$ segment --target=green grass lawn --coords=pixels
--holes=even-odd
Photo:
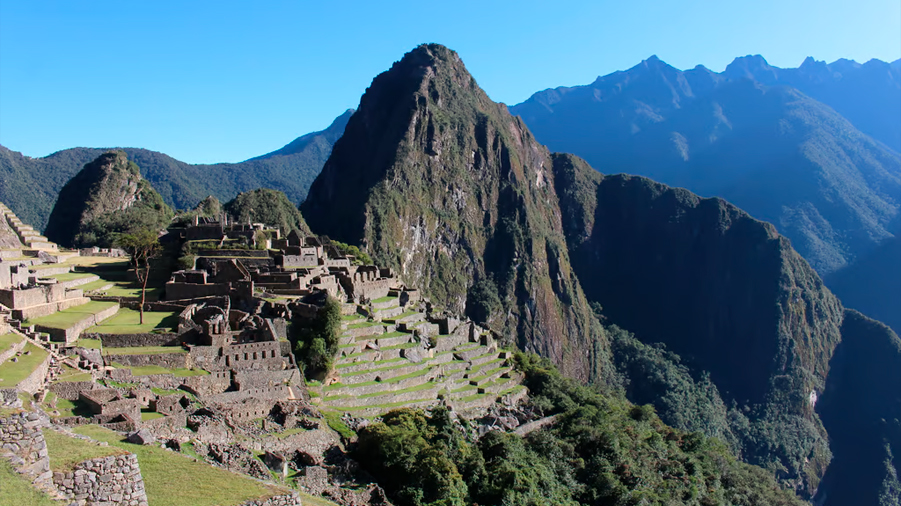
[[[32,487],[29,480],[23,476],[15,472],[11,465],[6,459],[0,458],[0,493],[0,505],[59,506],[61,503],[51,500],[50,497]]]
[[[149,502],[154,506],[210,506],[217,505],[226,506],[237,505],[252,499],[264,498],[286,493],[287,489],[270,485],[212,466],[155,446],[144,446],[128,443],[117,433],[96,425],[86,425],[75,428],[76,432],[110,444],[136,454],[144,481]]]
[[[62,282],[85,278],[89,277],[94,276],[94,274],[81,272],[68,272],[70,273],[65,273],[48,276],[46,277],[57,280],[58,282]]]
[[[85,292],[97,290],[111,285],[111,281],[101,280],[96,281],[77,286]]]
[[[12,362],[12,358],[0,365],[0,387],[8,388],[13,387],[26,378],[47,358],[48,352],[41,348],[29,342],[23,349],[23,354],[18,356],[16,362]],[[25,355],[28,351],[31,354]]]
[[[166,331],[170,331],[178,325],[178,314],[173,312],[164,312],[144,311],[144,324],[140,324],[140,312],[136,310],[121,307],[117,314],[104,321],[99,325],[90,328],[85,332],[90,332],[110,334],[119,334],[146,333],[158,329]]]
[[[389,296],[385,296],[371,301],[372,304],[377,304],[386,302],[399,299],[397,297]]]
[[[27,320],[25,325],[39,325],[51,328],[66,329],[70,328],[79,322],[89,317],[117,304],[116,302],[91,301],[86,304],[74,307],[49,315]]]
[[[142,409],[141,416],[141,421],[147,421],[162,418],[166,415],[156,412],[148,411],[143,411]]]
[[[0,336],[0,352],[6,351],[12,346],[20,342],[20,341],[25,338],[18,334],[12,333],[8,333]]]
[[[75,465],[85,460],[113,455],[120,455],[127,452],[114,446],[101,446],[95,443],[71,437],[46,428],[43,432],[46,441],[51,470],[64,472],[73,470]]]
[[[101,349],[102,345],[102,341],[98,339],[93,339],[81,338],[76,341],[75,346],[84,348],[89,349]]]
[[[61,372],[56,381],[63,382],[90,381],[91,379],[91,374],[87,372],[83,372],[64,364],[63,363]]]
[[[93,414],[88,405],[78,400],[73,401],[53,396],[52,399],[49,393],[46,399],[45,397],[45,409],[50,409],[49,407],[54,398],[56,401],[56,409],[59,413],[60,417],[80,416],[87,417],[91,417]]]

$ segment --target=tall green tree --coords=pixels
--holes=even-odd
[[[118,246],[129,255],[131,265],[134,269],[138,281],[141,285],[141,301],[139,310],[140,318],[140,324],[143,324],[144,306],[146,299],[146,289],[151,267],[151,260],[159,255],[162,249],[157,233],[148,229],[143,229],[133,233],[121,235],[117,241]]]

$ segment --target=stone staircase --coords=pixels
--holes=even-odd
[[[520,374],[513,369],[512,353],[500,349],[488,334],[473,334],[471,323],[464,323],[451,335],[435,335],[438,325],[428,322],[424,312],[400,306],[397,298],[375,301],[368,306],[358,306],[352,312],[347,304],[342,309],[342,331],[334,371],[321,386],[309,386],[313,399],[320,407],[367,417],[376,416],[396,407],[423,407],[444,402],[460,413],[473,413],[500,401],[514,403],[527,393]]]
[[[36,231],[29,225],[25,224],[4,204],[0,203],[0,213],[10,226],[17,234],[21,242],[25,245],[27,249],[49,251],[55,252],[58,251],[58,246]]]

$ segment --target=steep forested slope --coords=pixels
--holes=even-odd
[[[112,151],[103,154],[87,165],[63,187],[51,214],[46,231],[47,238],[65,247],[113,246],[117,234],[132,233],[145,229],[160,231],[167,227],[173,215],[172,211],[148,182],[141,177],[139,166],[127,159],[124,151]]]

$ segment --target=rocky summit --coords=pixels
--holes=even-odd
[[[555,191],[551,154],[537,142],[522,122],[486,96],[456,53],[440,45],[422,45],[373,80],[310,192],[301,209],[314,232],[348,242],[362,244],[376,260],[396,268],[404,279],[427,292],[436,304],[472,315],[526,349],[553,358],[567,374],[582,380],[602,380],[610,370],[603,334],[571,268]]]

